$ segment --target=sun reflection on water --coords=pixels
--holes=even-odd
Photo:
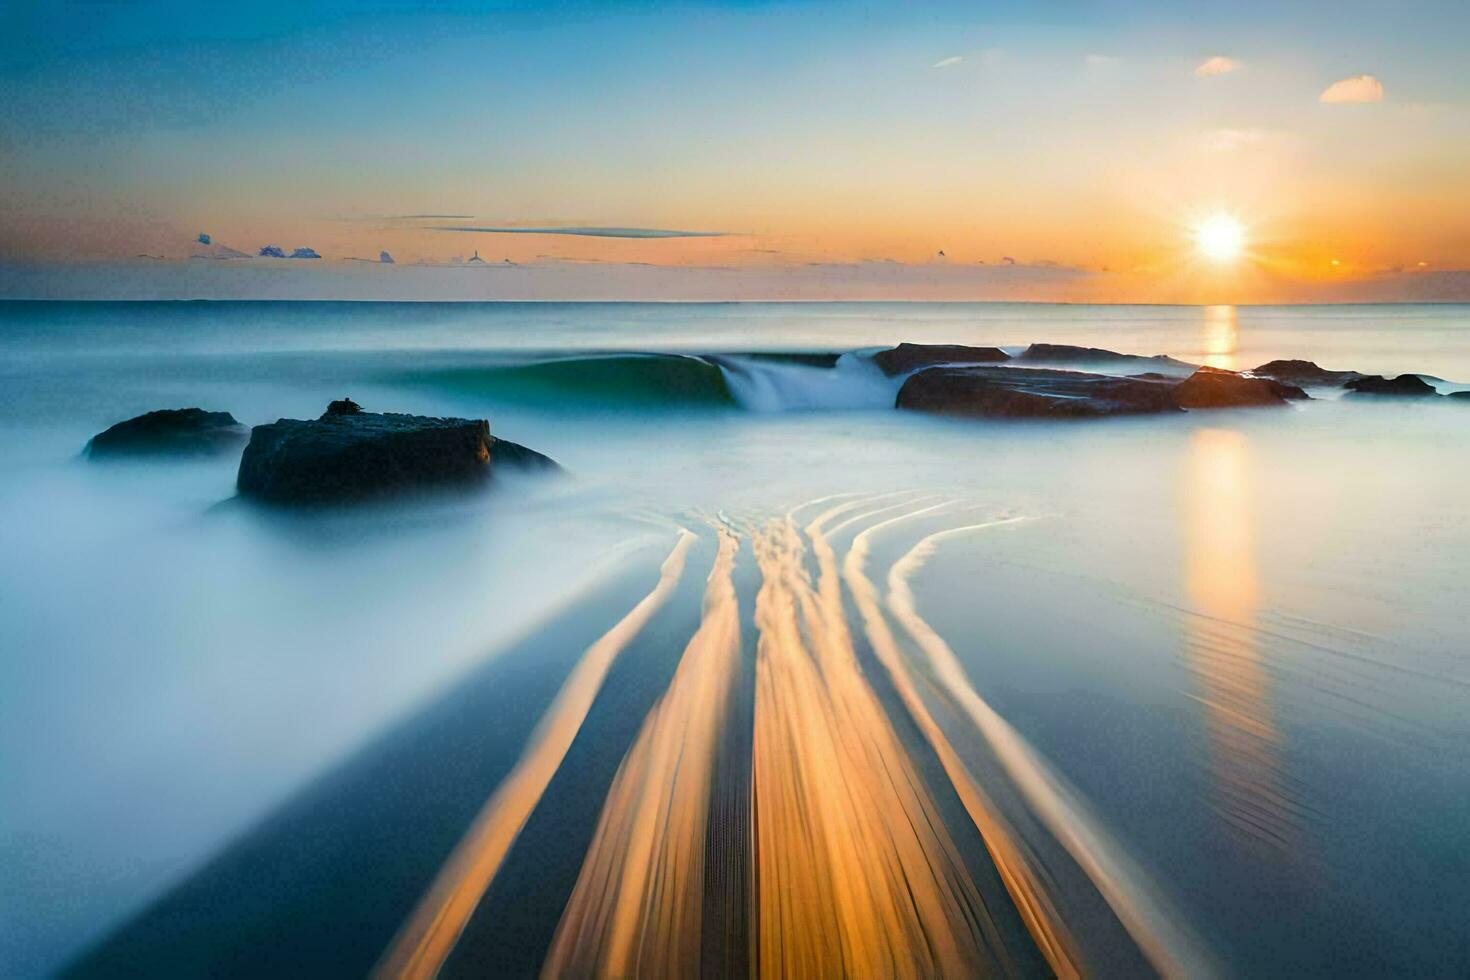
[[[1198,680],[1195,696],[1202,706],[1212,754],[1211,764],[1223,817],[1244,840],[1273,849],[1287,849],[1293,837],[1296,807],[1286,789],[1281,754],[1282,739],[1274,723],[1271,702],[1271,676],[1258,645],[1255,623],[1260,600],[1254,517],[1250,493],[1249,444],[1243,432],[1205,428],[1193,435],[1187,460],[1184,507],[1187,589],[1196,614],[1187,619],[1183,651]]]
[[[1209,366],[1229,370],[1239,370],[1237,354],[1239,335],[1237,309],[1232,305],[1215,305],[1204,308],[1204,328],[1203,339],[1204,363]]]

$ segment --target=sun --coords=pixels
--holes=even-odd
[[[1224,263],[1233,261],[1240,257],[1243,252],[1245,244],[1245,230],[1239,221],[1229,214],[1221,213],[1209,217],[1196,228],[1195,239],[1197,247],[1204,256],[1216,262]]]

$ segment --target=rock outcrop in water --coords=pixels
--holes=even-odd
[[[1309,398],[1301,388],[1272,379],[1250,377],[1233,372],[1207,367],[1202,367],[1188,378],[1176,385],[1173,391],[1176,403],[1184,409],[1216,409],[1242,407],[1259,407],[1281,405],[1289,401]]]
[[[904,383],[897,396],[895,407],[941,414],[996,418],[1080,418],[1163,413],[1181,411],[1173,396],[1174,383],[1164,380],[1103,375],[1059,370],[974,366],[966,367],[935,367],[917,372]]]
[[[158,410],[118,423],[93,437],[86,445],[83,453],[90,458],[156,455],[191,456],[210,455],[238,448],[248,438],[247,430],[229,412],[213,412],[195,408]]]
[[[523,446],[490,436],[488,421],[363,412],[351,399],[340,399],[319,418],[311,421],[286,419],[254,428],[240,464],[236,487],[243,497],[278,505],[322,505],[384,499],[400,495],[478,486],[503,467],[530,470],[559,470],[553,460]]]
[[[1015,359],[1019,362],[1053,364],[1080,364],[1123,369],[1134,367],[1150,369],[1165,374],[1179,376],[1193,372],[1197,366],[1165,355],[1147,356],[1120,353],[1103,349],[1057,344],[1033,343]]]
[[[1417,375],[1411,374],[1402,374],[1391,379],[1379,375],[1365,376],[1349,381],[1344,386],[1351,394],[1408,398],[1438,397],[1438,390]]]
[[[871,358],[888,377],[906,374],[919,369],[944,364],[974,364],[1003,362],[1011,359],[1010,355],[996,347],[975,347],[960,345],[932,345],[901,343],[896,347],[876,353]]]
[[[910,376],[898,393],[895,407],[943,414],[997,418],[1086,418],[1228,408],[1282,406],[1291,400],[1308,398],[1302,389],[1266,378],[1257,378],[1203,366],[1181,381],[1177,376],[1156,372],[1133,375],[1110,375],[1050,369],[997,366],[952,366],[928,368]]]
[[[1265,363],[1248,372],[1254,376],[1269,378],[1291,385],[1317,387],[1339,387],[1365,376],[1355,371],[1335,371],[1322,368],[1313,362],[1299,359],[1279,359]]]

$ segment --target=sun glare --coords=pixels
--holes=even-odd
[[[1243,252],[1245,241],[1245,232],[1243,226],[1233,217],[1227,214],[1217,214],[1204,221],[1196,230],[1195,236],[1197,247],[1208,258],[1217,262],[1230,262],[1238,258]]]

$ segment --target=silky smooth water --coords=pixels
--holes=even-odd
[[[1470,306],[1098,307],[1009,304],[696,304],[0,303],[0,960],[8,976],[47,974],[259,837],[285,802],[330,792],[341,764],[501,660],[525,683],[526,725],[466,729],[513,759],[585,645],[535,663],[516,652],[533,639],[597,626],[599,589],[624,576],[643,594],[684,527],[697,537],[666,614],[701,622],[697,584],[718,567],[716,524],[728,533],[740,667],[800,691],[799,663],[757,609],[811,586],[816,619],[851,639],[857,671],[811,694],[893,726],[894,740],[859,751],[915,760],[975,882],[988,862],[934,739],[941,736],[1046,871],[1084,962],[1116,968],[1173,962],[1239,974],[1364,972],[1462,976],[1470,967],[1470,633],[1465,556],[1470,553],[1470,406],[1325,397],[1279,409],[1062,424],[965,422],[892,411],[894,384],[856,352],[893,343],[1075,343],[1243,369],[1282,356],[1375,373],[1426,372],[1444,392],[1470,386]],[[553,455],[569,478],[510,480],[479,497],[285,518],[231,503],[236,460],[94,464],[77,457],[90,434],[147,409],[192,405],[230,411],[247,424],[314,415],[344,394],[375,410],[488,417],[493,432]],[[582,735],[607,739],[604,784],[580,802],[589,819],[643,799],[611,776],[618,764],[656,767],[658,739],[597,721],[605,698],[634,697],[642,670],[670,713],[713,675],[674,673],[691,630],[653,620],[643,640],[669,633],[669,651],[612,672]],[[789,757],[763,755],[787,729],[756,688],[754,722],[729,719],[700,739],[754,724],[756,780]],[[579,851],[544,859],[568,866],[531,966],[561,942],[550,934],[571,894],[597,897]],[[512,961],[492,924],[473,920],[462,941],[467,965]],[[428,797],[398,806],[451,840],[465,831]],[[832,367],[749,356],[756,352],[844,353]],[[517,849],[559,840],[538,810]],[[606,352],[674,352],[715,357],[647,362]],[[381,914],[392,925],[409,918],[418,886]],[[628,846],[587,824],[585,846]],[[315,850],[352,852],[347,830]],[[634,727],[649,705],[634,698],[625,712]],[[793,741],[789,758],[824,757]]]

